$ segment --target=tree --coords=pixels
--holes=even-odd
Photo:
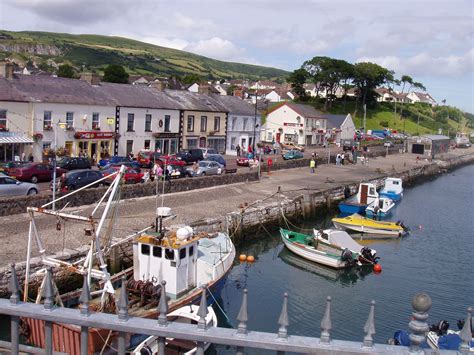
[[[362,105],[365,105],[367,100],[374,100],[374,94],[373,90],[379,86],[394,80],[392,72],[387,69],[380,66],[374,63],[366,62],[363,62],[354,64],[354,76],[353,83],[358,87],[359,91],[362,95]]]
[[[299,98],[304,99],[306,98],[306,92],[304,86],[305,83],[309,76],[308,72],[305,69],[301,68],[294,71],[293,71],[287,79],[287,82],[291,84],[291,86],[294,91],[299,97]]]
[[[57,75],[58,77],[69,78],[74,78],[75,76],[75,72],[72,66],[68,64],[63,64],[58,67]]]
[[[104,73],[103,81],[106,82],[117,83],[121,83],[125,84],[129,82],[128,81],[129,75],[121,65],[114,64],[110,64],[105,68]]]
[[[189,85],[194,83],[198,83],[202,81],[202,79],[199,75],[192,73],[194,74],[188,74],[183,78],[182,82]]]

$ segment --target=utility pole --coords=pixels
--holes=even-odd
[[[256,89],[255,94],[255,113],[254,117],[253,134],[252,150],[255,157],[256,156],[255,147],[255,140],[256,130],[257,112],[257,103],[258,93],[258,89]]]
[[[53,167],[53,191],[52,200],[53,198],[52,205],[52,210],[55,211],[56,187],[56,170],[57,161],[56,163],[57,158],[56,154],[57,148],[57,128],[54,124],[54,122],[52,122],[54,133],[54,148]]]
[[[418,112],[417,123],[417,134],[419,137],[419,124],[420,116]]]
[[[363,107],[364,111],[363,123],[364,133],[364,139],[366,135],[366,105],[365,103]]]

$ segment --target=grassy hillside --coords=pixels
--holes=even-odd
[[[31,62],[45,67],[52,64],[51,59],[55,64],[70,63],[80,71],[83,66],[88,70],[94,70],[101,72],[107,64],[120,64],[127,68],[129,74],[150,74],[166,76],[173,75],[183,76],[187,74],[196,74],[204,78],[219,78],[280,79],[286,76],[288,72],[278,69],[253,65],[221,61],[182,51],[158,46],[126,38],[95,35],[76,35],[60,33],[40,32],[14,32],[0,30],[0,59],[11,58],[24,63]]]

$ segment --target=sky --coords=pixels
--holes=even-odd
[[[165,0],[0,0],[0,29],[17,31],[28,30],[121,36],[190,52],[221,60],[270,66],[291,71],[300,67],[304,61],[316,56],[327,56],[345,60],[352,63],[370,61],[395,71],[397,77],[408,75],[425,86],[430,94],[439,102],[446,98],[446,103],[474,113],[474,0],[253,0]]]

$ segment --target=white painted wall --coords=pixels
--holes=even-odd
[[[193,84],[187,89],[188,91],[198,93],[199,85],[196,83]]]
[[[256,122],[258,126],[255,130],[255,144],[260,142],[261,121],[261,117],[262,116],[258,115],[255,121],[255,116],[251,116],[237,115],[230,113],[228,117],[227,130],[226,153],[228,155],[237,155],[235,148],[237,144],[243,149],[247,149],[249,144],[250,140],[253,140],[254,134],[253,128]],[[233,137],[235,142],[232,148]],[[235,124],[232,123],[235,119]]]

